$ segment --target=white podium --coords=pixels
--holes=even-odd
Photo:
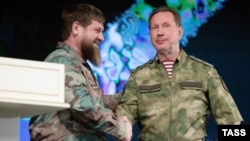
[[[44,113],[69,108],[69,104],[65,103],[64,96],[64,65],[39,61],[26,60],[22,59],[17,59],[4,57],[0,57],[0,141],[19,141],[19,134],[20,118]],[[21,129],[24,130],[29,130],[27,129]]]

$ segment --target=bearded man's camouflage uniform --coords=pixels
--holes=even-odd
[[[32,117],[30,121],[30,132],[31,140],[35,140],[44,141],[106,141],[106,133],[113,135],[119,138],[124,138],[125,136],[126,128],[125,123],[121,120],[114,116],[113,112],[117,105],[120,95],[103,95],[102,91],[99,86],[94,76],[90,67],[74,49],[70,47],[66,44],[62,42],[58,42],[57,49],[47,56],[45,60],[47,62],[59,63],[65,65],[65,98],[66,102],[70,104],[71,108],[70,109],[62,110],[60,111]]]
[[[173,66],[172,78],[170,82],[167,73],[163,65],[157,57],[134,70],[131,74],[123,92],[119,105],[117,108],[116,113],[121,116],[127,116],[129,120],[134,124],[136,120],[140,128],[139,139],[141,141],[203,141],[206,135],[205,126],[210,114],[212,114],[217,124],[232,124],[235,122],[242,121],[242,117],[235,103],[226,86],[214,67],[210,64],[187,54],[181,49],[180,53]]]

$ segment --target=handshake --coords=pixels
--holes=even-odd
[[[124,139],[119,139],[116,141],[130,141],[132,137],[132,124],[131,123],[126,116],[120,116],[121,120],[123,120],[126,124],[126,135]]]

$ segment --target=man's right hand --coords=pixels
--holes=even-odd
[[[132,124],[131,123],[126,116],[120,116],[120,117],[126,124],[126,137],[124,139],[120,140],[117,141],[130,141],[132,138]]]

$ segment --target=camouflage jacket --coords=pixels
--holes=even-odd
[[[139,134],[139,140],[144,141],[203,141],[206,135],[205,126],[209,116],[213,115],[217,124],[231,124],[238,121],[242,121],[242,117],[233,99],[220,76],[212,65],[199,59],[188,55],[187,55],[182,48],[180,54],[178,57],[173,66],[172,78],[169,82],[168,76],[163,64],[160,61],[158,57],[157,57],[134,70],[131,74],[123,92],[119,105],[116,111],[117,114],[127,116],[132,123],[134,123],[136,119],[141,130]]]
[[[47,56],[45,60],[47,62],[60,63],[65,65],[65,101],[70,104],[71,108],[55,112],[37,116],[31,118],[29,127],[30,133],[32,140],[39,141],[106,141],[106,133],[110,134],[118,138],[124,138],[125,136],[126,127],[124,122],[114,115],[113,111],[116,107],[118,103],[119,95],[103,95],[102,91],[99,86],[93,74],[91,69],[85,60],[83,60],[78,53],[76,53],[74,49],[70,47],[66,44],[62,42],[58,42],[57,49]]]

